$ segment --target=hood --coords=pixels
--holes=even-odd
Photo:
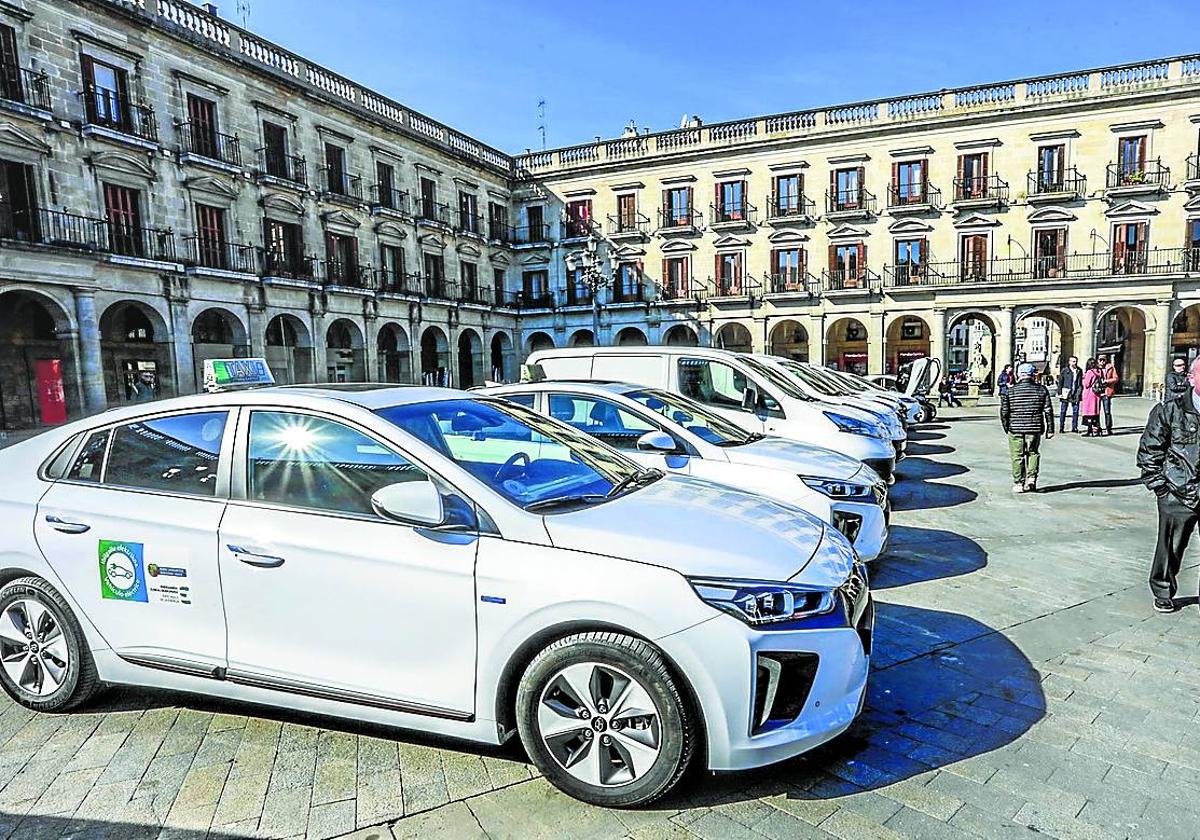
[[[767,437],[752,443],[720,449],[730,462],[787,470],[798,475],[845,480],[852,478],[860,470],[861,462],[854,458],[827,448],[778,437]]]
[[[816,554],[830,552],[822,545],[827,541],[825,524],[802,510],[713,483],[686,477],[669,475],[644,488],[611,501],[577,511],[544,516],[545,526],[554,546],[607,555],[673,569],[686,576],[734,577],[775,581],[808,580],[810,562]],[[820,567],[811,572],[815,580],[823,582],[840,571]]]

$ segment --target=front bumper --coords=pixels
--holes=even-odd
[[[831,506],[831,519],[837,529],[850,539],[860,560],[869,561],[876,559],[884,550],[888,537],[888,512],[885,506],[872,502],[834,501]]]
[[[893,448],[895,452],[895,459],[897,463],[906,457],[907,443],[907,439],[900,440],[893,440]]]
[[[860,712],[864,701],[874,626],[874,606],[864,583],[858,596],[840,595],[838,612],[806,623],[797,629],[765,631],[746,625],[731,616],[721,615],[657,641],[689,679],[699,701],[706,728],[709,770],[739,770],[763,766],[790,758],[821,745],[846,730]],[[767,707],[763,692],[770,692],[770,671],[762,665],[800,657],[815,661],[815,668],[804,685],[806,694],[789,687],[787,696],[773,695]],[[789,715],[799,710],[793,719],[768,719],[773,710],[781,708]]]
[[[890,483],[894,480],[895,463],[896,463],[895,457],[889,458],[878,458],[864,459],[863,463],[875,470],[884,480]]]

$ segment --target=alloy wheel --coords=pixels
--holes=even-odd
[[[635,679],[619,668],[594,662],[582,662],[563,667],[545,686],[537,708],[538,729],[543,742],[557,763],[581,783],[601,787],[617,787],[631,783],[644,776],[654,765],[660,754],[662,739],[660,715],[648,691]]]
[[[58,690],[66,676],[69,660],[67,641],[59,618],[44,605],[32,599],[20,599],[9,603],[0,616],[0,663],[11,680],[24,691],[34,696],[45,697]]]

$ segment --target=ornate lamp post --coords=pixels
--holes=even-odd
[[[565,260],[568,270],[573,275],[577,273],[590,292],[592,307],[593,340],[596,345],[600,345],[600,314],[599,291],[611,285],[612,279],[604,270],[604,262],[599,250],[600,240],[593,234],[589,234],[584,251],[570,253]],[[570,282],[575,283],[574,275]]]

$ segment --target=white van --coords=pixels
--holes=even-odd
[[[740,354],[713,348],[673,346],[557,348],[534,352],[527,360],[527,372],[539,371],[547,378],[630,382],[680,393],[720,412],[751,432],[764,433],[825,447],[858,458],[891,482],[895,465],[895,453],[888,431],[870,414],[854,408],[815,400],[806,394],[786,375]]]

